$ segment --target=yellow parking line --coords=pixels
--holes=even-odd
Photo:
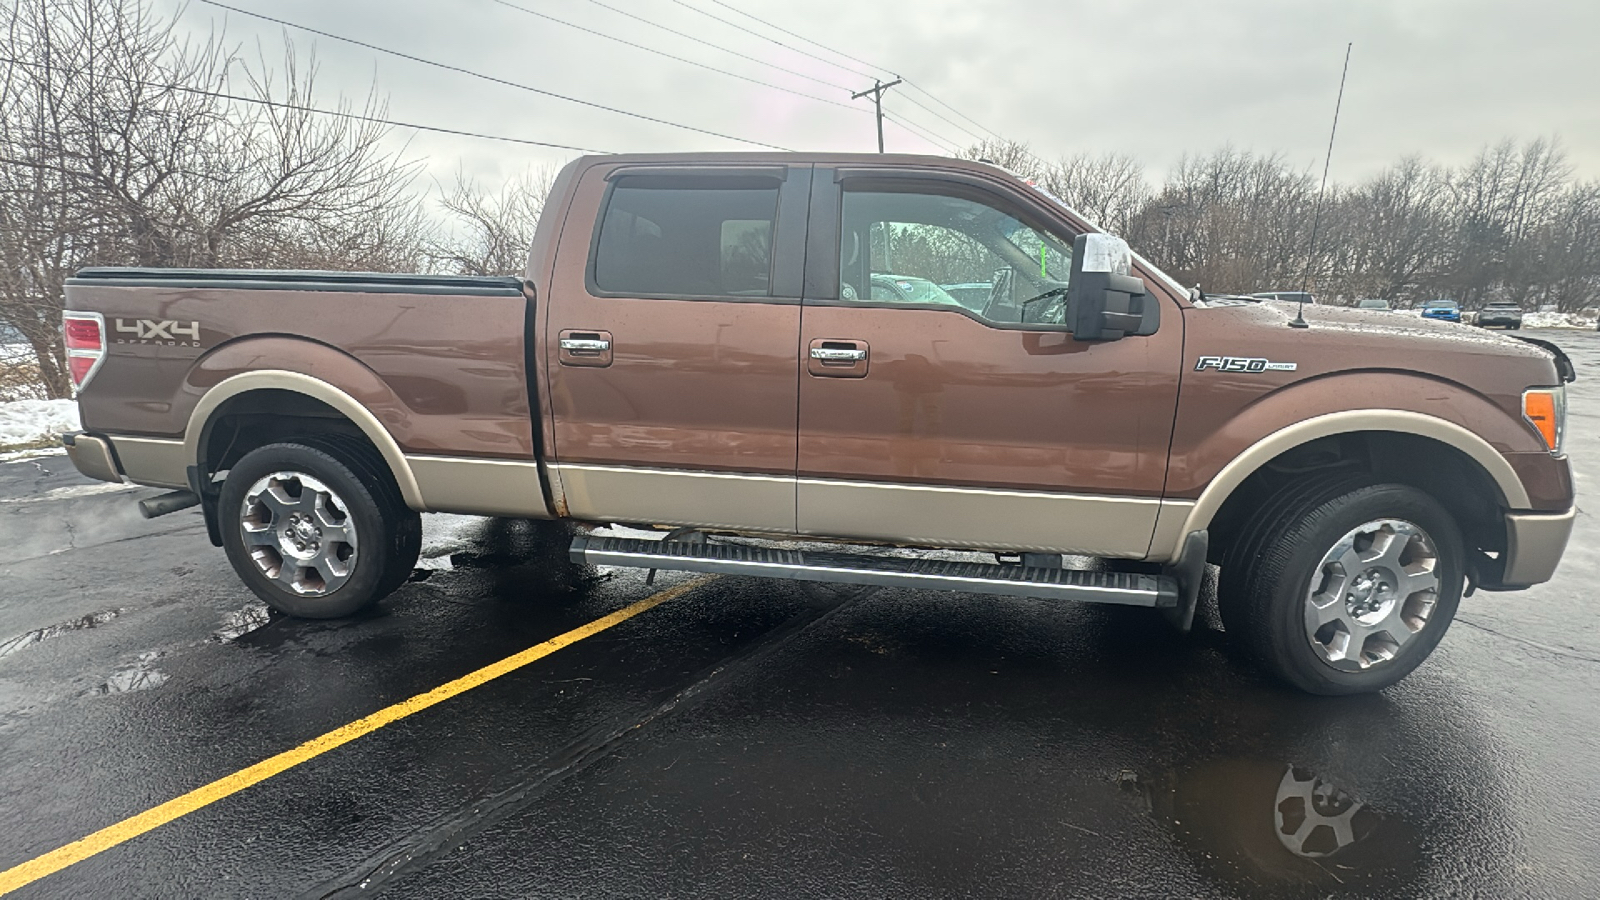
[[[431,690],[385,708],[241,770],[0,873],[0,896],[218,801],[392,723],[514,671],[570,645],[604,631],[706,583],[713,578],[699,578],[662,591],[601,618],[477,670]]]

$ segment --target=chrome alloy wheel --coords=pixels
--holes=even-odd
[[[244,547],[262,573],[287,590],[303,596],[321,596],[335,591],[346,582],[354,569],[358,549],[357,530],[344,501],[325,484],[303,473],[280,470],[257,480],[246,493],[239,516]]]
[[[1402,647],[1425,627],[1436,604],[1440,585],[1436,544],[1423,529],[1413,523],[1397,519],[1372,520],[1348,532],[1323,557],[1314,574],[1305,605],[1304,628],[1311,645],[1325,663],[1341,671],[1361,671],[1390,662]]]

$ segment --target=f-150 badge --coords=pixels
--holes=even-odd
[[[1225,356],[1200,356],[1195,367],[1195,371],[1212,370],[1227,372],[1259,373],[1266,371],[1295,371],[1298,363],[1290,362],[1273,362],[1263,358],[1250,358]]]

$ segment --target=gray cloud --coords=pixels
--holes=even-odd
[[[1333,168],[1335,178],[1357,179],[1413,152],[1446,163],[1466,162],[1485,142],[1559,135],[1580,175],[1600,177],[1600,107],[1592,98],[1598,79],[1592,44],[1600,29],[1600,4],[1555,0],[1345,0],[1339,3],[1286,0],[1209,0],[1203,3],[1144,0],[922,0],[918,2],[728,0],[736,7],[903,74],[1001,135],[1027,141],[1040,156],[1118,151],[1135,155],[1157,176],[1183,153],[1227,145],[1282,153],[1295,165],[1319,172],[1346,40],[1355,43]],[[855,112],[752,85],[531,17],[485,0],[345,0],[235,0],[239,6],[532,85],[716,131],[797,149],[871,150],[874,126],[865,100]],[[290,31],[299,52],[315,51],[320,67],[318,104],[378,90],[397,119],[617,151],[741,149],[741,144],[593,110]],[[641,24],[584,0],[516,0],[521,4],[604,32],[799,91],[850,102],[845,89],[870,86],[870,79],[782,49],[665,0],[605,0],[612,5],[839,86],[831,87],[730,56]],[[459,169],[490,182],[573,154],[397,129],[392,139],[442,181]],[[192,2],[182,22],[197,33],[225,25],[228,36],[278,55],[282,29]],[[906,101],[913,95],[974,132],[979,130],[928,100],[896,88],[886,107],[951,142],[970,143],[972,136]],[[886,131],[890,150],[941,152],[937,146],[890,123]],[[688,0],[703,10],[758,27],[708,0]]]

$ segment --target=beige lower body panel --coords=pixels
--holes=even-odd
[[[554,467],[560,480],[567,516],[581,520],[668,525],[785,534],[795,532],[795,480],[791,477],[735,474],[693,471],[563,464]]]
[[[1506,517],[1507,545],[1505,567],[1501,582],[1508,586],[1529,586],[1547,581],[1553,576],[1566,547],[1574,524],[1577,511],[1575,507],[1567,512],[1554,514],[1530,513],[1508,513]]]
[[[420,456],[406,456],[406,462],[412,473],[422,500],[422,511],[523,518],[553,518],[543,494],[540,465],[530,461]]]
[[[1148,553],[1162,501],[1156,499],[1055,494],[990,489],[798,479],[798,530],[800,534],[928,546],[1002,551],[1055,552],[1079,555],[1142,558]]]
[[[129,481],[139,484],[172,488],[188,488],[187,468],[189,464],[183,440],[176,440],[115,436],[106,438],[112,444],[123,473]]]

